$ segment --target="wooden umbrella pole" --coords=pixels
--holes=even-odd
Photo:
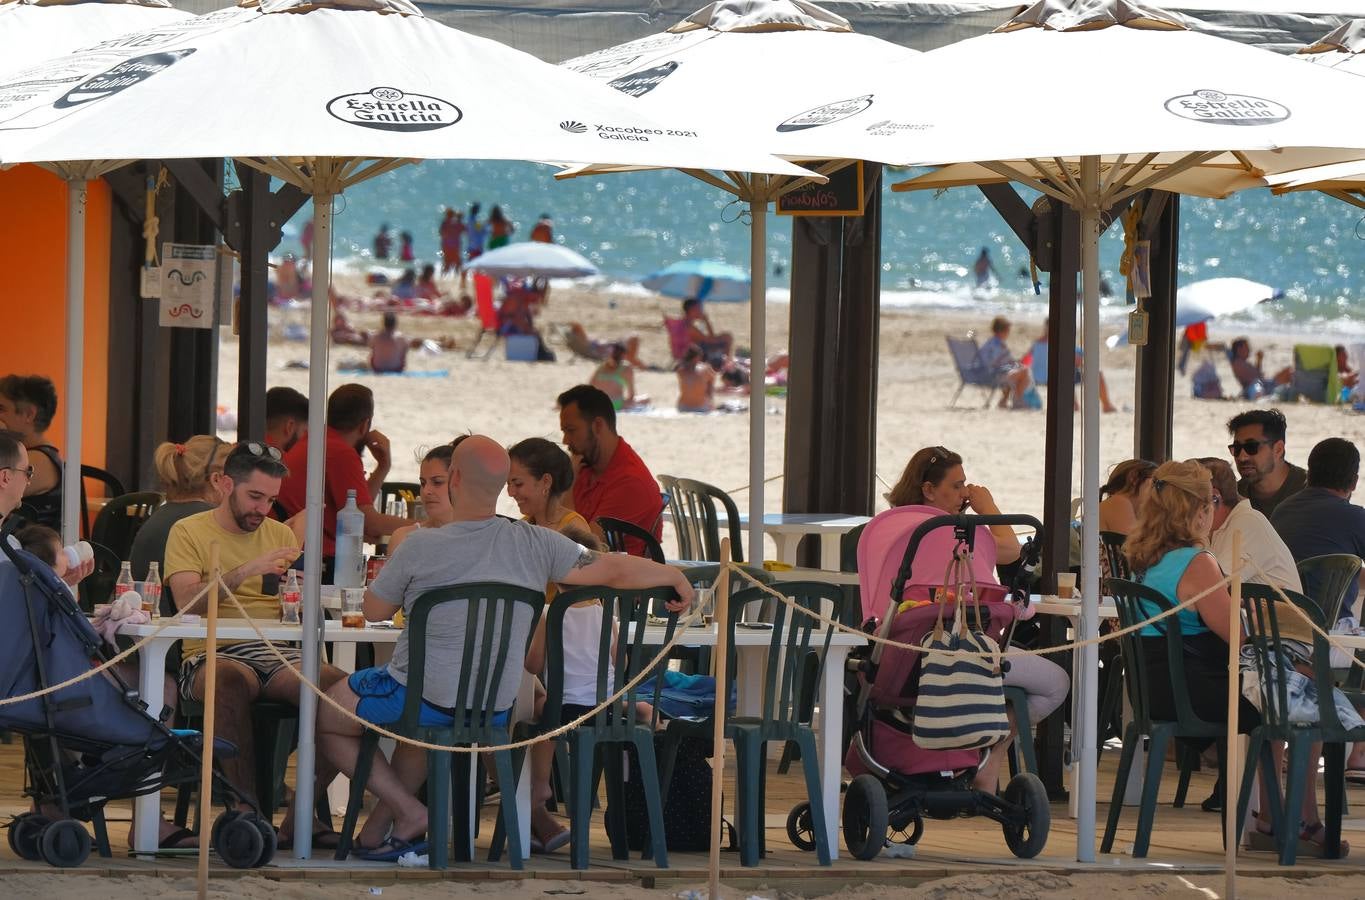
[[[1225,897],[1229,900],[1236,899],[1236,862],[1237,850],[1238,804],[1234,797],[1240,798],[1238,716],[1239,711],[1240,653],[1242,582],[1242,534],[1234,530],[1232,544],[1232,557],[1234,564],[1230,585],[1231,602],[1229,611],[1227,745],[1223,803],[1225,835]]]
[[[728,658],[726,637],[728,633],[728,611],[730,543],[727,537],[721,543],[720,554],[721,563],[719,576],[714,587],[714,621],[717,631],[714,659],[716,676],[716,689],[713,710],[713,751],[712,758],[713,774],[711,796],[709,874],[709,895],[712,900],[720,898],[720,838],[722,823],[722,792],[725,767],[725,724],[729,695],[727,679]]]
[[[203,706],[201,765],[199,796],[199,847],[197,881],[197,895],[200,900],[207,898],[210,821],[212,808],[213,766],[213,748],[215,721],[216,681],[216,632],[221,576],[219,546],[215,541],[210,548],[209,586],[205,596],[206,611],[205,678]]]

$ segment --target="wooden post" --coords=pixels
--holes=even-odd
[[[720,555],[721,565],[719,576],[715,584],[714,613],[713,619],[717,629],[716,649],[713,655],[716,674],[716,697],[713,712],[713,752],[712,757],[713,773],[711,797],[709,878],[709,897],[713,900],[720,900],[720,838],[722,818],[722,797],[725,751],[725,722],[728,706],[727,667],[726,636],[728,632],[728,611],[730,546],[728,537],[721,541]]]
[[[1233,570],[1231,574],[1229,622],[1227,741],[1226,768],[1223,803],[1225,834],[1225,897],[1229,900],[1236,900],[1236,867],[1238,818],[1236,797],[1240,794],[1240,784],[1238,759],[1239,747],[1238,727],[1240,666],[1239,641],[1241,630],[1240,610],[1242,597],[1242,535],[1234,530],[1232,548]]]
[[[199,900],[206,900],[207,895],[210,824],[212,809],[213,765],[213,746],[215,722],[216,682],[216,632],[221,574],[218,543],[214,542],[210,549],[210,566],[208,590],[205,595],[206,612],[205,677],[203,708],[201,766],[199,796],[199,814],[200,832],[197,879],[197,892]]]

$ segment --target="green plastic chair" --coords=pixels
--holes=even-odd
[[[632,538],[639,541],[643,544],[646,558],[664,565],[666,561],[664,553],[658,541],[651,532],[631,522],[611,517],[597,517],[595,522],[602,530],[608,549],[612,552],[629,553],[627,539]]]
[[[1205,722],[1195,714],[1190,704],[1184,665],[1183,633],[1176,615],[1163,619],[1156,627],[1165,629],[1168,664],[1177,716],[1175,722],[1152,719],[1148,691],[1147,663],[1140,631],[1129,632],[1118,639],[1125,672],[1124,685],[1134,716],[1124,730],[1123,745],[1101,849],[1102,854],[1111,852],[1123,806],[1123,799],[1139,739],[1143,734],[1149,737],[1147,763],[1137,829],[1132,852],[1133,858],[1145,858],[1148,850],[1167,746],[1173,738],[1216,739],[1218,748],[1220,774],[1225,770],[1225,724]],[[1121,626],[1127,629],[1151,618],[1141,601],[1146,601],[1154,609],[1164,611],[1173,605],[1160,593],[1144,585],[1120,579],[1110,578],[1105,580],[1105,593],[1114,597]]]
[[[724,730],[727,739],[734,741],[738,771],[738,825],[742,866],[755,867],[764,853],[766,774],[766,743],[773,741],[795,741],[799,746],[809,799],[819,865],[831,865],[814,734],[809,723],[801,721],[800,684],[808,654],[817,649],[823,665],[834,630],[803,614],[795,613],[785,604],[777,603],[773,614],[765,670],[760,682],[765,688],[760,716],[754,717],[726,714]],[[819,611],[827,604],[832,606],[834,619],[838,618],[843,595],[838,586],[817,582],[778,582],[772,586],[804,609]],[[714,729],[713,720],[674,720],[667,725],[663,750],[663,797],[667,798],[679,744],[688,737],[709,738]],[[728,697],[737,672],[734,641],[739,615],[731,615],[725,638],[729,684],[717,686],[717,698]],[[738,592],[731,600],[730,610],[736,614],[749,606],[771,600],[766,592],[756,587]],[[826,727],[838,727],[838,723],[828,722]]]
[[[1362,559],[1352,554],[1326,554],[1303,559],[1296,564],[1305,592],[1319,607],[1329,630],[1341,616],[1346,596],[1353,593],[1362,567]]]
[[[727,493],[712,485],[691,479],[663,475],[658,478],[668,496],[680,559],[716,562],[720,560],[721,525],[717,505],[726,517],[731,557],[735,562],[744,562],[743,537],[737,505]]]
[[[1249,634],[1246,642],[1252,647],[1260,682],[1262,725],[1253,732],[1247,760],[1258,759],[1263,784],[1272,787],[1271,814],[1281,865],[1294,865],[1298,842],[1297,826],[1286,830],[1286,822],[1296,823],[1310,764],[1310,745],[1323,742],[1326,857],[1339,859],[1341,823],[1345,796],[1345,743],[1365,741],[1365,728],[1348,729],[1341,723],[1333,701],[1334,678],[1330,666],[1330,643],[1319,634],[1314,633],[1313,654],[1314,681],[1318,691],[1318,722],[1304,723],[1290,721],[1286,682],[1279,667],[1273,664],[1281,638],[1280,622],[1294,613],[1284,609],[1274,588],[1257,584],[1243,584],[1242,594],[1247,616]],[[1283,741],[1288,743],[1287,787],[1281,804],[1278,773],[1270,751],[1270,741]],[[1283,592],[1319,628],[1325,628],[1328,621],[1315,601],[1291,591]],[[1249,764],[1243,776],[1238,806],[1238,824],[1242,823],[1257,769]]]
[[[527,626],[519,645],[523,654],[545,605],[542,592],[513,585],[487,582],[434,588],[422,594],[414,603],[407,624],[409,662],[406,701],[399,721],[382,725],[400,735],[447,746],[495,746],[510,743],[509,727],[493,722],[495,697],[504,678],[519,678],[521,660],[513,657],[515,619],[521,619]],[[468,810],[471,754],[428,750],[427,761],[429,867],[446,869],[452,835],[450,797],[454,783],[454,834],[456,861],[471,862]],[[424,687],[428,620],[437,605],[463,601],[465,634],[451,726],[425,727],[418,723]],[[511,838],[511,868],[522,870],[527,848],[522,847],[516,803],[517,777],[524,751],[492,751],[501,798],[501,826]],[[342,861],[348,857],[380,735],[368,729],[363,734],[335,860]],[[495,846],[489,861],[498,860],[500,847]]]
[[[1122,737],[1123,731],[1122,712],[1123,680],[1123,668],[1120,653],[1111,644],[1101,645],[1099,653],[1102,670],[1100,685],[1099,729],[1097,733],[1097,756],[1102,754],[1105,742],[1111,737]],[[1127,535],[1116,532],[1100,531],[1101,557],[1110,577],[1132,580],[1131,568],[1122,550]],[[1178,806],[1183,804],[1183,794],[1177,791]]]
[[[130,558],[134,537],[156,509],[164,503],[163,495],[156,492],[133,492],[110,499],[97,515],[91,528],[91,542],[102,544],[110,549],[122,560]]]
[[[569,747],[570,781],[569,796],[571,866],[577,870],[589,869],[589,830],[598,772],[605,768],[608,799],[606,826],[614,860],[629,859],[625,822],[625,771],[619,749],[621,745],[634,745],[639,761],[650,828],[650,839],[642,858],[653,858],[658,868],[668,868],[662,797],[653,741],[662,680],[657,678],[651,697],[634,690],[561,738]],[[557,594],[546,613],[546,698],[542,718],[542,731],[559,727],[564,693],[563,623],[567,611],[576,603],[599,599],[603,606],[602,625],[598,637],[598,667],[594,706],[618,691],[656,656],[656,650],[643,642],[650,611],[678,597],[671,588],[628,590],[600,587],[585,587]],[[650,700],[656,712],[649,720],[638,719],[636,707],[637,700]],[[678,615],[669,612],[663,643],[672,640]],[[615,676],[609,680],[606,660],[611,660]],[[654,666],[656,675],[668,666],[666,660]]]

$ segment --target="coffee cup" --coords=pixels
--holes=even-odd
[[[1057,594],[1060,599],[1071,599],[1075,596],[1076,580],[1076,574],[1071,572],[1058,572],[1056,576],[1057,582]]]

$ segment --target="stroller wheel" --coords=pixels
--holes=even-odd
[[[924,830],[924,822],[922,816],[916,815],[895,829],[899,837],[899,842],[908,845],[916,845],[921,838]]]
[[[78,867],[88,858],[91,848],[91,837],[82,824],[72,819],[64,819],[49,823],[43,828],[39,842],[42,859],[54,867]]]
[[[254,823],[261,835],[263,843],[263,848],[253,867],[259,868],[269,864],[273,859],[276,853],[278,845],[278,834],[270,822],[259,816],[251,816]]]
[[[808,852],[816,849],[816,842],[811,814],[811,807],[809,802],[802,802],[791,810],[787,819],[787,833],[791,842],[797,849]]]
[[[214,848],[223,862],[234,868],[244,869],[253,867],[262,856],[265,846],[262,832],[258,827],[253,816],[239,815],[222,823],[214,842]]]
[[[885,845],[888,826],[888,804],[884,786],[871,774],[864,774],[856,777],[850,785],[844,799],[842,819],[845,842],[849,851],[856,859],[869,860],[877,856]]]
[[[1004,801],[1019,808],[1026,822],[1021,826],[1002,824],[1006,844],[1015,856],[1022,859],[1030,859],[1039,854],[1046,844],[1050,828],[1050,809],[1045,787],[1037,777],[1031,773],[1024,772],[1017,775],[1008,783],[1002,795]]]
[[[9,845],[14,853],[25,860],[36,861],[42,858],[40,843],[41,832],[51,821],[46,817],[36,813],[23,813],[15,818],[10,824],[8,830]]]

